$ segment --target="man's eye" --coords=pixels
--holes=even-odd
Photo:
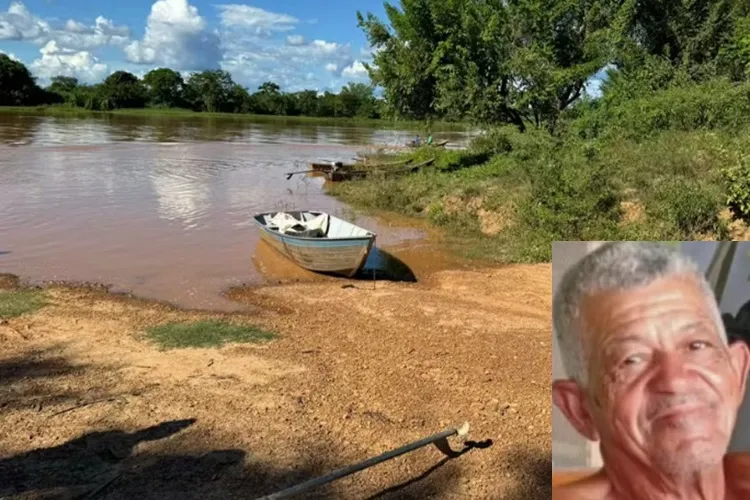
[[[639,364],[643,361],[643,357],[640,355],[631,355],[624,359],[623,364],[623,365],[627,366],[631,366]]]
[[[704,341],[694,341],[689,344],[689,348],[692,350],[701,350],[706,348],[709,347],[709,343]]]

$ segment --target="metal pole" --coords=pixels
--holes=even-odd
[[[256,500],[273,500],[285,498],[322,485],[352,474],[380,463],[391,459],[419,448],[445,439],[454,435],[465,436],[468,432],[468,423],[464,423],[461,427],[454,429],[450,429],[408,444],[396,449],[356,464],[351,465],[333,472],[327,475],[319,477],[270,495],[259,498]]]

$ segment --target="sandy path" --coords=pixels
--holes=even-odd
[[[323,281],[232,292],[233,299],[256,306],[250,313],[227,316],[234,321],[250,321],[279,331],[279,339],[265,346],[234,345],[218,349],[159,350],[143,339],[143,328],[163,321],[218,317],[112,295],[97,290],[54,287],[47,290],[53,304],[33,315],[14,319],[0,326],[0,496],[22,493],[38,499],[43,491],[72,498],[102,484],[98,498],[255,498],[469,420],[471,439],[481,445],[451,461],[430,446],[316,490],[320,498],[549,498],[551,469],[550,382],[551,365],[550,308],[550,265],[440,271],[421,283]]]

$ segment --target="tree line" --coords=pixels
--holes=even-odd
[[[584,100],[586,83],[604,67],[610,72],[604,90],[605,99],[630,99],[673,86],[699,84],[718,77],[735,82],[747,80],[750,73],[750,3],[744,0],[666,0],[639,2],[622,0],[401,0],[399,7],[386,2],[387,21],[369,14],[357,13],[359,25],[374,48],[374,62],[368,68],[373,84],[383,88],[386,103],[396,115],[413,119],[435,118],[490,123],[510,123],[523,131],[528,127],[554,129],[562,114]]]
[[[0,106],[11,106],[61,104],[99,111],[107,111],[126,108],[182,108],[204,112],[248,113],[270,115],[332,117],[378,118],[382,116],[384,106],[374,95],[374,87],[361,83],[349,83],[338,93],[326,92],[320,95],[314,90],[289,93],[282,92],[277,83],[265,82],[253,93],[234,81],[228,72],[221,70],[211,70],[194,73],[184,80],[180,73],[168,68],[155,69],[145,74],[143,80],[126,71],[117,71],[105,78],[103,82],[93,85],[82,84],[76,78],[65,76],[53,77],[49,86],[41,89],[25,65],[0,53]]]
[[[349,84],[337,94],[311,91],[281,93],[278,85],[267,81],[252,93],[234,82],[228,72],[218,70],[198,72],[184,80],[180,74],[165,67],[149,72],[142,80],[127,72],[117,71],[97,85],[82,85],[73,79],[57,76],[48,88],[39,90],[24,65],[0,54],[0,104],[27,104],[37,102],[61,102],[96,110],[149,106],[180,107],[201,111],[323,116],[393,117],[420,120],[462,121],[488,125],[510,123],[522,131],[530,127],[555,131],[562,117],[580,112],[580,107],[627,100],[672,87],[702,84],[717,78],[736,83],[750,78],[750,3],[745,0],[665,0],[646,2],[627,0],[401,0],[398,6],[385,3],[386,20],[357,12],[357,21],[374,50],[373,63],[367,66],[372,84]],[[609,73],[598,104],[585,97],[586,85],[605,67]],[[373,89],[382,88],[384,99],[375,99]]]

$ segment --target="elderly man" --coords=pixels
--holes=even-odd
[[[619,499],[730,499],[749,498],[750,457],[726,455],[738,410],[744,395],[750,352],[744,342],[729,344],[714,295],[703,275],[692,262],[668,246],[653,243],[623,242],[605,244],[565,273],[554,299],[553,316],[565,367],[570,379],[553,381],[553,401],[579,433],[591,440],[599,440],[604,467],[588,478],[553,489],[553,499]]]

